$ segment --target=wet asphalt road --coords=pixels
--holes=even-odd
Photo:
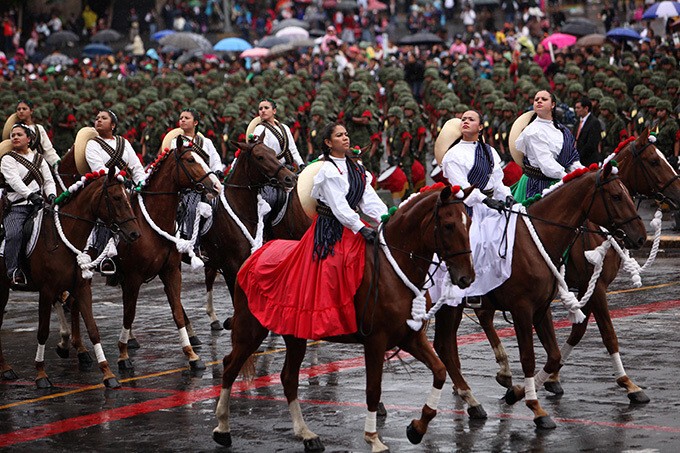
[[[500,400],[505,391],[495,383],[496,363],[473,317],[463,320],[461,353],[464,371],[473,391],[490,416],[486,421],[470,420],[459,398],[453,395],[448,380],[436,415],[421,445],[412,446],[405,437],[405,427],[418,416],[431,386],[431,376],[424,366],[407,356],[384,364],[383,397],[389,416],[377,424],[383,440],[394,452],[515,451],[562,452],[585,451],[611,451],[680,452],[680,395],[676,352],[680,349],[678,257],[667,255],[658,259],[649,274],[643,274],[644,288],[632,291],[627,276],[620,276],[611,287],[609,299],[621,345],[622,360],[630,378],[644,389],[652,403],[631,407],[624,391],[616,386],[610,362],[594,323],[562,371],[563,397],[552,397],[541,389],[539,399],[558,425],[556,431],[536,432],[530,412],[522,403],[510,407]],[[124,387],[118,390],[103,389],[99,369],[81,370],[72,351],[70,359],[60,359],[53,350],[59,338],[55,315],[45,356],[47,371],[55,388],[38,391],[33,382],[37,316],[37,294],[12,293],[1,335],[5,354],[19,375],[19,381],[0,382],[0,451],[229,451],[212,442],[211,431],[217,425],[213,414],[220,384],[221,359],[229,350],[228,332],[211,333],[203,308],[202,273],[185,273],[183,293],[185,306],[204,345],[197,351],[209,368],[198,375],[189,371],[158,279],[142,288],[134,331],[142,347],[131,353],[136,370],[125,375],[114,369]],[[328,451],[370,452],[363,440],[365,406],[363,360],[360,347],[319,343],[309,349],[300,386],[303,413],[310,429],[320,435]],[[234,452],[303,452],[302,442],[295,438],[278,375],[284,359],[281,338],[269,336],[256,363],[257,377],[232,400],[231,424]],[[94,291],[96,300],[95,311],[108,361],[115,365],[122,310],[119,290],[103,286],[103,279],[96,276]],[[521,383],[521,370],[514,336],[504,338],[516,383]],[[215,298],[221,320],[230,312],[225,285],[218,285]],[[568,334],[563,307],[554,304],[558,338],[562,344]],[[512,335],[512,328],[497,314],[496,327]],[[545,354],[537,351],[538,363],[545,363]]]

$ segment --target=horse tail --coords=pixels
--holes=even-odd
[[[256,375],[255,364],[255,359],[254,355],[250,355],[241,368],[239,375],[245,380],[249,382],[253,381]]]

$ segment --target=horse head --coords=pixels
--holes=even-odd
[[[239,148],[240,152],[230,178],[230,182],[235,185],[252,186],[257,186],[270,185],[279,186],[287,190],[292,190],[295,186],[297,179],[296,175],[282,164],[279,161],[274,150],[263,143],[264,133],[254,140],[247,143],[243,142],[232,142],[233,145]]]
[[[105,222],[112,232],[119,233],[126,242],[133,242],[141,236],[139,225],[130,205],[128,193],[123,182],[123,177],[119,178],[116,173],[114,166],[109,171],[106,178],[100,178],[102,182],[94,196],[99,201],[95,203],[91,203],[95,216]]]
[[[617,158],[619,165],[619,176],[631,193],[649,196],[655,196],[660,201],[666,201],[675,208],[680,208],[680,177],[659,149],[655,145],[655,140],[650,139],[648,127],[636,140],[630,142],[619,151]]]
[[[645,242],[647,235],[646,230],[627,189],[616,174],[612,171],[613,167],[609,163],[596,172],[589,172],[590,177],[595,179],[595,185],[586,215],[589,220],[596,224],[604,227],[611,231],[617,239],[622,239],[628,248],[640,248]]]
[[[221,190],[221,185],[218,178],[211,170],[207,162],[189,145],[174,150],[173,153],[176,166],[177,183],[180,188],[192,189],[199,193],[205,193],[208,199],[211,200],[218,196]]]

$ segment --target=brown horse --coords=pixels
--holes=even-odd
[[[535,364],[532,325],[549,357],[543,370],[536,377],[536,381],[542,381],[561,367],[561,358],[553,326],[550,304],[557,290],[555,278],[539,252],[524,222],[518,219],[514,248],[522,253],[514,254],[510,279],[484,297],[483,307],[487,309],[478,311],[483,327],[493,329],[493,310],[500,309],[512,313],[528,395],[526,404],[534,413],[534,421],[538,428],[549,429],[557,426],[540,405],[535,393],[534,382]],[[646,239],[645,228],[626,189],[618,178],[610,174],[611,166],[607,165],[604,169],[577,177],[529,207],[528,212],[538,236],[553,263],[559,263],[563,254],[576,239],[577,234],[586,220],[614,231],[621,230],[625,235],[625,241],[631,247],[640,248]],[[458,353],[456,333],[462,317],[463,305],[454,308],[445,307],[437,313],[434,344],[436,350],[446,365],[457,392],[468,405],[468,413],[473,418],[485,418],[486,414],[480,403],[476,400],[462,375]],[[506,402],[512,404],[524,395],[525,389],[515,386],[506,393]],[[497,357],[506,351],[495,349]]]
[[[675,207],[680,206],[680,178],[665,158],[649,140],[648,129],[635,140],[621,146],[616,156],[621,181],[626,186],[633,196],[655,197],[667,201]],[[618,273],[621,263],[620,256],[611,248],[606,255],[602,272],[597,281],[593,294],[582,310],[587,317],[592,313],[597,323],[603,342],[615,365],[616,381],[619,386],[625,389],[630,402],[636,404],[643,404],[651,401],[645,392],[627,376],[620,361],[618,339],[609,312],[606,294],[606,290]],[[566,278],[569,286],[579,288],[579,298],[585,293],[593,272],[593,266],[585,259],[584,252],[595,248],[603,242],[603,238],[598,234],[584,232],[579,239],[570,250],[566,268]],[[498,383],[508,388],[513,385],[507,355],[493,326],[493,310],[475,310],[502,369],[497,374]],[[571,333],[561,350],[563,363],[583,337],[589,322],[572,324]],[[559,372],[554,372],[545,383],[546,390],[561,395],[564,391],[559,381]]]
[[[134,244],[119,245],[116,259],[123,296],[123,326],[118,344],[119,350],[118,367],[122,370],[131,370],[133,366],[128,354],[128,338],[134,321],[139,291],[142,284],[150,281],[157,276],[161,279],[180,338],[183,353],[187,358],[192,369],[204,369],[205,365],[194,351],[188,337],[183,307],[181,301],[181,255],[174,242],[163,236],[157,230],[164,232],[170,236],[174,236],[176,216],[182,190],[191,189],[199,193],[205,193],[210,200],[219,192],[219,182],[202,158],[192,151],[190,146],[162,153],[155,163],[142,188],[132,199],[132,207],[140,222],[143,237]],[[80,333],[74,328],[74,342]]]
[[[427,365],[433,374],[433,390],[419,420],[414,420],[406,431],[412,443],[419,443],[436,413],[437,401],[446,378],[445,369],[426,338],[425,329],[413,330],[406,324],[410,317],[414,295],[389,263],[384,252],[379,253],[371,247],[367,247],[363,279],[354,300],[358,326],[365,326],[365,330],[351,335],[329,338],[332,342],[359,343],[364,345],[366,369],[366,396],[369,415],[364,439],[373,446],[373,451],[384,451],[388,448],[381,442],[374,426],[368,421],[375,416],[380,398],[384,354],[388,349],[399,347]],[[435,252],[445,260],[453,282],[463,288],[469,286],[474,280],[468,235],[469,221],[461,199],[454,195],[450,187],[420,194],[400,208],[384,227],[384,239],[396,262],[412,285],[422,286],[427,276],[427,268]],[[240,369],[269,333],[250,312],[245,294],[236,282],[231,353],[223,358],[224,368],[221,393],[216,412],[219,425],[213,432],[214,441],[226,446],[231,445],[229,422],[229,407],[231,388]],[[306,451],[320,451],[324,448],[320,438],[309,429],[303,420],[297,394],[300,368],[306,349],[306,340],[284,335],[287,348],[285,361],[281,376],[293,421],[294,434],[303,439]],[[419,232],[412,235],[403,232]]]
[[[106,387],[120,387],[110,368],[102,350],[99,334],[92,309],[91,279],[84,279],[73,252],[64,244],[57,233],[57,225],[50,209],[46,209],[42,222],[41,232],[35,248],[29,259],[32,288],[39,291],[39,309],[38,350],[35,363],[37,371],[36,384],[38,388],[48,388],[52,385],[45,371],[44,356],[45,345],[48,338],[52,304],[60,297],[63,291],[69,291],[77,301],[74,306],[81,314],[97,357]],[[83,250],[94,224],[100,219],[114,231],[119,231],[123,238],[132,242],[140,238],[140,229],[131,208],[125,187],[110,170],[108,177],[102,177],[90,183],[73,195],[60,207],[58,216],[65,236],[72,245],[79,250]],[[3,261],[0,271],[0,327],[8,299],[9,285]],[[0,369],[3,379],[16,379],[16,374],[5,361],[0,348]]]

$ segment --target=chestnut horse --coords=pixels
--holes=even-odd
[[[412,330],[407,323],[411,315],[414,293],[399,276],[388,260],[383,250],[379,252],[369,245],[366,250],[363,279],[354,298],[358,326],[366,326],[363,332],[326,339],[335,342],[364,344],[366,370],[366,394],[368,414],[364,437],[374,451],[386,451],[387,447],[380,441],[374,423],[381,393],[382,372],[385,352],[393,347],[400,347],[428,366],[433,374],[433,390],[419,420],[414,420],[406,431],[411,442],[418,443],[426,432],[428,424],[436,414],[437,402],[446,378],[445,368],[434,352],[426,337],[425,329]],[[461,199],[453,194],[450,187],[416,195],[402,206],[384,226],[384,240],[398,266],[412,286],[422,287],[427,277],[428,266],[422,263],[430,263],[435,252],[445,259],[452,282],[463,288],[469,286],[474,280],[468,232],[470,223]],[[269,333],[250,312],[247,299],[240,286],[236,282],[232,334],[232,352],[223,359],[224,368],[221,392],[216,411],[218,425],[213,432],[214,441],[226,446],[231,445],[229,422],[229,406],[232,386],[241,368]],[[303,439],[306,451],[320,451],[324,448],[320,438],[307,427],[303,419],[297,395],[300,369],[306,350],[306,340],[285,335],[286,356],[281,378],[292,418],[294,433]]]
[[[98,363],[106,386],[114,388],[120,386],[105,357],[100,342],[100,337],[92,310],[91,280],[83,278],[81,270],[74,254],[62,241],[58,233],[52,209],[45,208],[39,239],[29,259],[31,279],[31,288],[39,291],[38,349],[35,363],[37,371],[36,384],[38,388],[48,388],[52,386],[45,370],[44,355],[45,345],[48,338],[52,305],[61,295],[63,291],[69,291],[76,299],[74,306],[80,312],[95,350]],[[100,218],[114,231],[119,231],[124,240],[133,242],[140,237],[139,225],[131,209],[127,193],[121,181],[110,171],[108,176],[90,182],[60,205],[58,215],[63,233],[69,242],[79,250],[83,250],[93,227]],[[0,328],[8,299],[9,285],[3,260],[0,271]],[[5,361],[0,347],[0,370],[3,379],[16,379],[17,375]]]
[[[539,387],[550,374],[558,371],[561,366],[561,357],[555,334],[550,306],[557,289],[555,278],[537,248],[524,221],[518,220],[514,248],[522,253],[514,253],[510,278],[483,298],[483,306],[487,310],[479,310],[480,320],[486,328],[493,329],[493,311],[497,309],[508,311],[512,314],[528,396],[526,404],[534,412],[534,421],[538,428],[551,429],[557,426],[540,405],[535,393],[534,381],[535,365],[532,325],[547,353],[548,361],[544,368],[535,378]],[[628,245],[639,249],[647,238],[645,228],[626,189],[618,178],[611,174],[611,164],[600,170],[589,172],[565,184],[528,208],[528,214],[543,245],[553,263],[559,263],[564,253],[577,239],[578,232],[589,229],[583,226],[586,220],[613,231],[622,230]],[[456,335],[463,314],[463,305],[454,308],[445,306],[436,315],[434,347],[446,365],[457,392],[468,405],[468,413],[471,418],[486,418],[486,413],[471,391],[461,372]],[[512,404],[524,395],[524,389],[516,386],[506,392],[506,402]]]
[[[649,139],[649,134],[647,130],[635,140],[621,144],[616,155],[621,182],[626,186],[633,196],[653,197],[666,201],[675,207],[680,206],[680,178],[662,154]],[[593,294],[582,310],[587,317],[592,313],[597,323],[603,343],[613,362],[617,384],[626,390],[630,403],[643,404],[651,401],[645,392],[630,379],[623,368],[619,354],[619,343],[609,312],[606,294],[606,290],[618,273],[621,263],[620,256],[611,248],[606,255],[602,272],[597,281]],[[585,231],[570,250],[566,268],[566,279],[569,285],[579,289],[579,298],[585,293],[593,271],[593,266],[585,260],[584,252],[595,248],[603,242],[602,236]],[[507,355],[493,325],[494,310],[479,309],[475,311],[494,351],[501,368],[497,375],[498,382],[508,388],[513,385]],[[561,350],[563,363],[583,337],[589,322],[572,324],[571,333]],[[559,395],[564,392],[559,381],[559,372],[554,372],[545,383],[546,390]]]
[[[135,318],[138,296],[141,285],[152,280],[157,276],[161,279],[180,338],[183,353],[187,358],[192,369],[204,369],[205,365],[194,351],[188,337],[183,307],[181,301],[181,255],[177,250],[175,243],[162,236],[156,229],[160,229],[171,236],[175,233],[176,214],[182,190],[190,189],[207,194],[208,198],[214,197],[219,191],[219,182],[202,158],[188,147],[163,152],[152,166],[142,189],[136,192],[132,199],[132,207],[140,222],[143,237],[134,244],[119,244],[116,259],[118,272],[123,295],[123,326],[118,344],[119,350],[118,367],[122,370],[131,370],[133,366],[128,354],[128,338]],[[73,338],[76,343],[79,337],[78,324],[73,325]]]

